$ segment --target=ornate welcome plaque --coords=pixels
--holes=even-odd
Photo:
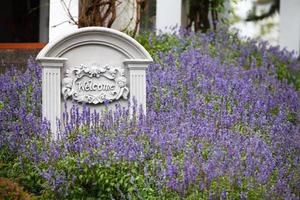
[[[106,100],[110,102],[121,98],[127,99],[129,93],[129,89],[126,85],[127,81],[126,77],[124,75],[124,70],[119,68],[115,68],[110,66],[106,66],[102,67],[95,64],[88,66],[84,65],[80,65],[79,67],[71,67],[66,70],[66,75],[62,82],[62,93],[65,99],[72,97],[75,101],[79,102],[83,102],[91,104],[97,104],[102,103]]]

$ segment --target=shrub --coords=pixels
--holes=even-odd
[[[152,52],[156,62],[149,66],[147,73],[147,117],[134,112],[134,116],[130,118],[128,109],[117,105],[115,111],[108,110],[98,113],[85,107],[80,113],[78,107],[67,108],[60,131],[58,140],[51,140],[47,123],[40,120],[40,99],[36,99],[36,107],[22,103],[30,101],[34,92],[30,92],[32,83],[38,91],[41,76],[33,76],[38,80],[32,81],[24,80],[25,86],[20,85],[17,80],[23,77],[31,78],[26,73],[18,78],[11,78],[16,74],[7,74],[0,77],[1,82],[6,81],[5,87],[1,85],[1,91],[7,95],[0,97],[3,107],[0,111],[2,144],[1,149],[6,148],[11,149],[15,158],[20,160],[19,166],[31,166],[28,170],[41,177],[42,195],[47,199],[70,199],[86,197],[109,199],[240,199],[299,199],[300,159],[299,139],[300,103],[296,83],[288,79],[296,74],[288,71],[299,64],[288,53],[253,41],[241,41],[235,36],[219,30],[219,32],[200,35],[192,33],[182,32],[178,35],[157,37],[147,48],[153,48]],[[17,101],[15,107],[9,102],[10,96],[22,99],[29,94],[28,100]],[[39,68],[34,63],[27,73],[38,74]],[[15,93],[6,90],[14,87],[23,88]],[[137,111],[137,104],[132,106]],[[4,122],[5,116],[9,121]]]
[[[1,199],[10,200],[30,200],[31,198],[29,194],[23,191],[23,189],[16,183],[11,180],[0,177],[0,195]]]
[[[254,66],[259,67],[275,66],[278,80],[287,80],[289,84],[293,84],[298,91],[300,88],[300,69],[299,71],[300,63],[296,59],[294,54],[285,50],[280,50],[279,46],[270,48],[267,42],[258,42],[255,40],[248,39],[245,41],[240,40],[237,34],[231,33],[230,34],[226,28],[221,28],[216,32],[209,32],[206,34],[202,34],[186,31],[188,30],[183,29],[178,33],[174,32],[173,34],[163,34],[156,36],[155,34],[149,33],[140,34],[136,39],[145,47],[156,60],[158,63],[160,59],[158,58],[159,52],[166,53],[172,51],[173,54],[177,54],[186,50],[191,47],[199,49],[204,53],[218,59],[223,63],[225,63],[244,67],[245,69],[249,69]]]
[[[42,134],[41,117],[41,69],[31,57],[28,61],[26,72],[22,72],[12,68],[4,74],[0,75],[0,94],[1,92],[0,101],[0,161],[2,165],[0,168],[0,176],[15,179],[28,191],[39,195],[41,191],[41,180],[38,180],[40,176],[36,170],[35,164],[32,160],[28,161],[27,157],[20,154],[27,151],[26,145],[34,137]]]

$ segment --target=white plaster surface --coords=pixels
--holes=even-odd
[[[53,41],[60,37],[61,37],[70,33],[78,28],[73,22],[71,22],[68,12],[64,7],[61,0],[49,0],[49,42]],[[69,9],[70,13],[75,20],[78,20],[79,4],[79,0],[63,0]]]
[[[157,32],[161,31],[164,32],[172,32],[172,28],[176,27],[179,28],[182,24],[181,22],[182,18],[182,0],[157,0],[156,9],[156,26]]]
[[[291,51],[295,51],[297,55],[299,55],[300,49],[300,0],[281,0],[280,9],[280,45],[281,47]]]

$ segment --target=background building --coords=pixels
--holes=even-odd
[[[29,55],[35,55],[37,51],[47,43],[72,31],[78,27],[83,12],[83,3],[90,0],[11,0],[9,1],[3,1],[0,8],[0,65],[3,66],[9,63],[18,65],[24,63]],[[232,22],[232,27],[237,28],[241,36],[260,38],[268,40],[275,45],[279,44],[283,48],[294,51],[299,55],[300,47],[300,0],[281,0],[280,5],[280,12],[270,17],[259,22],[246,22],[245,20],[250,11],[255,11],[255,14],[259,15],[267,11],[276,0],[245,0],[234,3],[228,0],[225,6],[225,12],[221,15],[228,18],[232,17],[229,11],[235,13],[234,19],[239,19]],[[189,23],[191,0],[120,0],[116,5],[116,15],[111,27],[126,32],[131,32],[142,30],[153,30],[165,32],[169,32],[174,27],[187,27]],[[262,34],[268,27],[272,29],[266,34]]]

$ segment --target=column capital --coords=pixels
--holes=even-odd
[[[41,57],[36,59],[38,63],[43,67],[41,68],[62,68],[67,60],[69,59],[65,58],[51,57]]]
[[[145,70],[147,69],[149,64],[153,63],[153,60],[136,59],[127,59],[123,62],[125,66],[125,67],[129,69],[130,70]]]

